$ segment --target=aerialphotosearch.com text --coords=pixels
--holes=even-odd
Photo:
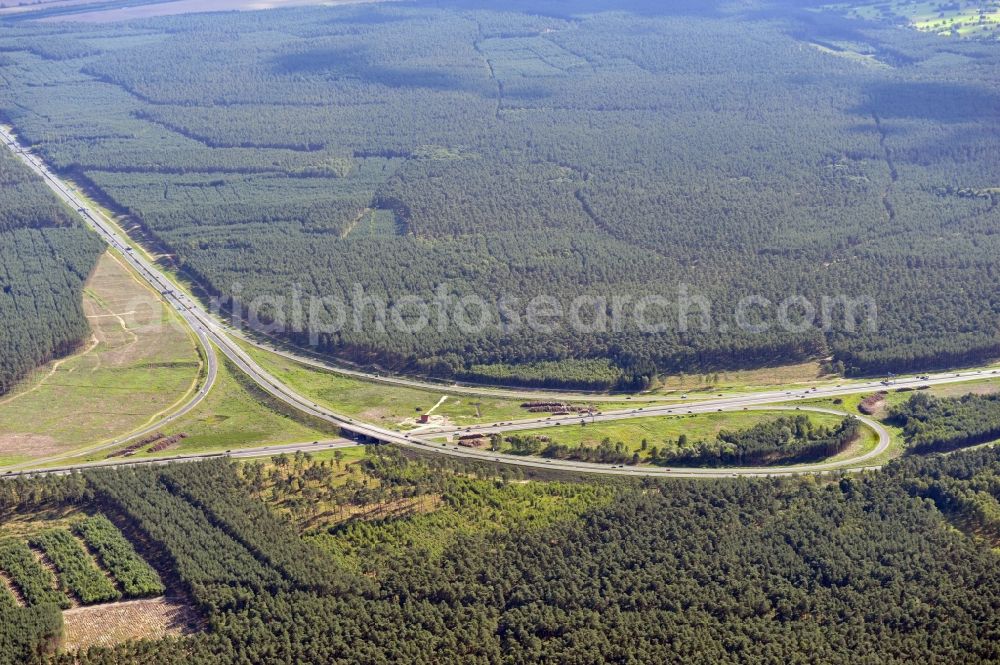
[[[552,334],[563,331],[581,335],[635,331],[643,334],[709,332],[762,334],[772,332],[804,333],[810,330],[877,331],[878,306],[870,296],[835,295],[810,298],[796,293],[780,299],[749,294],[724,307],[682,283],[673,297],[661,294],[581,294],[571,298],[540,293],[528,298],[503,293],[489,299],[477,294],[458,294],[447,284],[440,284],[427,295],[410,294],[393,297],[370,293],[359,283],[344,295],[313,295],[294,287],[289,295],[265,294],[244,299],[242,286],[235,283],[228,298],[213,297],[210,309],[216,314],[227,315],[235,324],[268,334],[307,331],[315,344],[321,335],[344,332],[417,335],[434,329],[438,334],[456,330],[469,337],[491,332],[512,333],[526,329],[539,334]]]

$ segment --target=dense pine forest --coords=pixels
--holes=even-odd
[[[0,593],[0,663],[350,663],[373,662],[454,663],[617,662],[753,663],[774,662],[874,663],[939,662],[987,663],[999,660],[1000,571],[990,534],[998,534],[1000,453],[993,449],[895,463],[884,471],[853,477],[610,484],[558,481],[521,482],[488,469],[407,460],[389,449],[374,448],[347,485],[330,483],[341,461],[313,461],[302,455],[236,468],[225,461],[140,470],[105,471],[65,478],[0,483],[3,515],[65,504],[104,512],[101,530],[120,528],[156,566],[167,585],[189,597],[206,620],[204,631],[194,636],[52,655],[60,628],[58,606],[46,601],[19,608]],[[328,507],[329,527],[316,514],[318,503]],[[395,513],[406,502],[423,510]]]
[[[940,398],[920,393],[911,397],[907,402],[892,409],[890,419],[903,428],[903,436],[910,453],[946,452],[960,448],[991,442],[1000,437],[1000,395],[995,394],[985,395],[970,394],[957,398]]]
[[[4,148],[0,152],[0,321],[0,395],[9,391],[15,383],[38,365],[72,351],[87,337],[89,328],[82,310],[83,285],[100,256],[101,244],[96,238],[76,224],[55,198],[35,176]]]
[[[479,295],[489,302],[547,294],[567,303],[580,294],[598,297],[661,295],[674,304],[682,292],[712,301],[711,326],[693,309],[686,331],[673,304],[650,314],[664,326],[652,333],[631,323],[584,335],[563,328],[541,333],[497,313],[482,333],[433,324],[415,335],[380,331],[370,308],[368,325],[323,332],[336,313],[322,310],[312,329],[320,350],[367,364],[489,381],[640,385],[655,373],[767,365],[818,358],[847,373],[881,373],[973,363],[1000,355],[996,294],[1000,182],[998,126],[1000,43],[956,40],[820,12],[806,0],[763,5],[707,2],[550,2],[493,4],[463,1],[173,17],[106,26],[12,23],[0,25],[0,113],[57,168],[96,190],[113,209],[130,215],[211,293],[242,305],[262,296],[316,295],[349,301],[356,286],[391,303],[408,295],[430,296],[442,284],[453,297]],[[875,300],[878,325],[847,326],[837,310],[826,328],[781,329],[776,308],[753,308],[766,332],[739,329],[735,304],[753,293],[776,303],[799,294],[819,308],[824,296]],[[310,330],[285,305],[267,311],[268,320],[285,319],[294,342],[308,343]],[[598,378],[581,377],[580,366],[613,365]],[[542,380],[517,367],[546,367]]]

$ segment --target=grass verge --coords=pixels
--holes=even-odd
[[[197,388],[202,366],[195,338],[168,307],[111,254],[104,255],[88,281],[84,292],[84,308],[94,336],[79,353],[41,368],[15,392],[0,401],[0,464],[14,464],[69,452],[121,436],[141,428],[184,403]]]
[[[793,415],[794,411],[781,410],[769,411],[756,411],[729,412],[675,416],[661,416],[597,423],[580,424],[518,432],[519,435],[546,437],[554,442],[565,445],[594,447],[609,438],[613,443],[623,442],[629,451],[641,451],[645,439],[647,448],[655,446],[663,446],[666,441],[674,442],[684,434],[692,441],[705,440],[714,440],[722,430],[740,430],[784,416]],[[843,418],[833,415],[808,413],[809,419],[817,425],[836,426]]]
[[[215,386],[203,402],[192,411],[163,429],[161,438],[136,449],[129,459],[221,452],[246,448],[327,440],[340,436],[337,428],[322,421],[311,419],[272,398],[261,390],[226,360],[220,353],[220,366]],[[53,465],[80,464],[108,459],[110,455],[119,454],[129,446],[124,445],[114,449],[101,451],[61,460]],[[157,450],[151,449],[158,443],[175,437],[176,441],[165,449]]]

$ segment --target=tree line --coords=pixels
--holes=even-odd
[[[943,398],[923,393],[916,393],[904,403],[893,408],[890,412],[890,419],[903,428],[903,435],[909,452],[923,454],[935,452],[946,452],[965,447],[1000,439],[1000,395],[994,394],[983,395],[971,394],[956,398]]]
[[[102,245],[97,238],[78,226],[57,200],[32,173],[4,148],[0,152],[0,321],[0,395],[6,393],[37,366],[73,351],[90,333],[82,308],[83,287],[102,250]]]

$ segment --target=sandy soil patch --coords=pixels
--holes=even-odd
[[[436,415],[429,416],[428,423],[421,423],[417,418],[408,418],[398,424],[402,427],[413,428],[416,430],[421,430],[434,428],[454,426],[454,422],[446,416]]]
[[[110,646],[131,640],[146,639],[155,640],[170,636],[180,636],[196,632],[199,628],[199,620],[194,610],[180,599],[172,598],[130,601],[72,609],[63,613],[65,628],[65,648],[70,651],[96,646]]]
[[[84,308],[94,332],[103,345],[98,363],[118,368],[154,359],[165,350],[170,351],[184,343],[185,335],[183,328],[177,320],[166,317],[162,303],[114,258],[106,255],[99,264],[91,278],[84,303]]]
[[[763,386],[797,384],[815,381],[823,376],[820,362],[809,362],[761,369],[671,376],[663,378],[663,390],[695,390],[708,387],[739,386]]]
[[[372,408],[366,409],[359,414],[358,418],[369,422],[373,422],[389,420],[392,415],[392,411],[390,409],[381,407]]]
[[[968,394],[985,395],[995,394],[1000,391],[1000,383],[982,383],[984,384],[967,385],[959,384],[943,387],[935,387],[934,392],[935,396],[942,397],[960,397]]]
[[[33,457],[41,455],[58,453],[61,449],[57,441],[52,437],[27,433],[1,433],[0,438],[0,457],[16,457],[29,456]]]

